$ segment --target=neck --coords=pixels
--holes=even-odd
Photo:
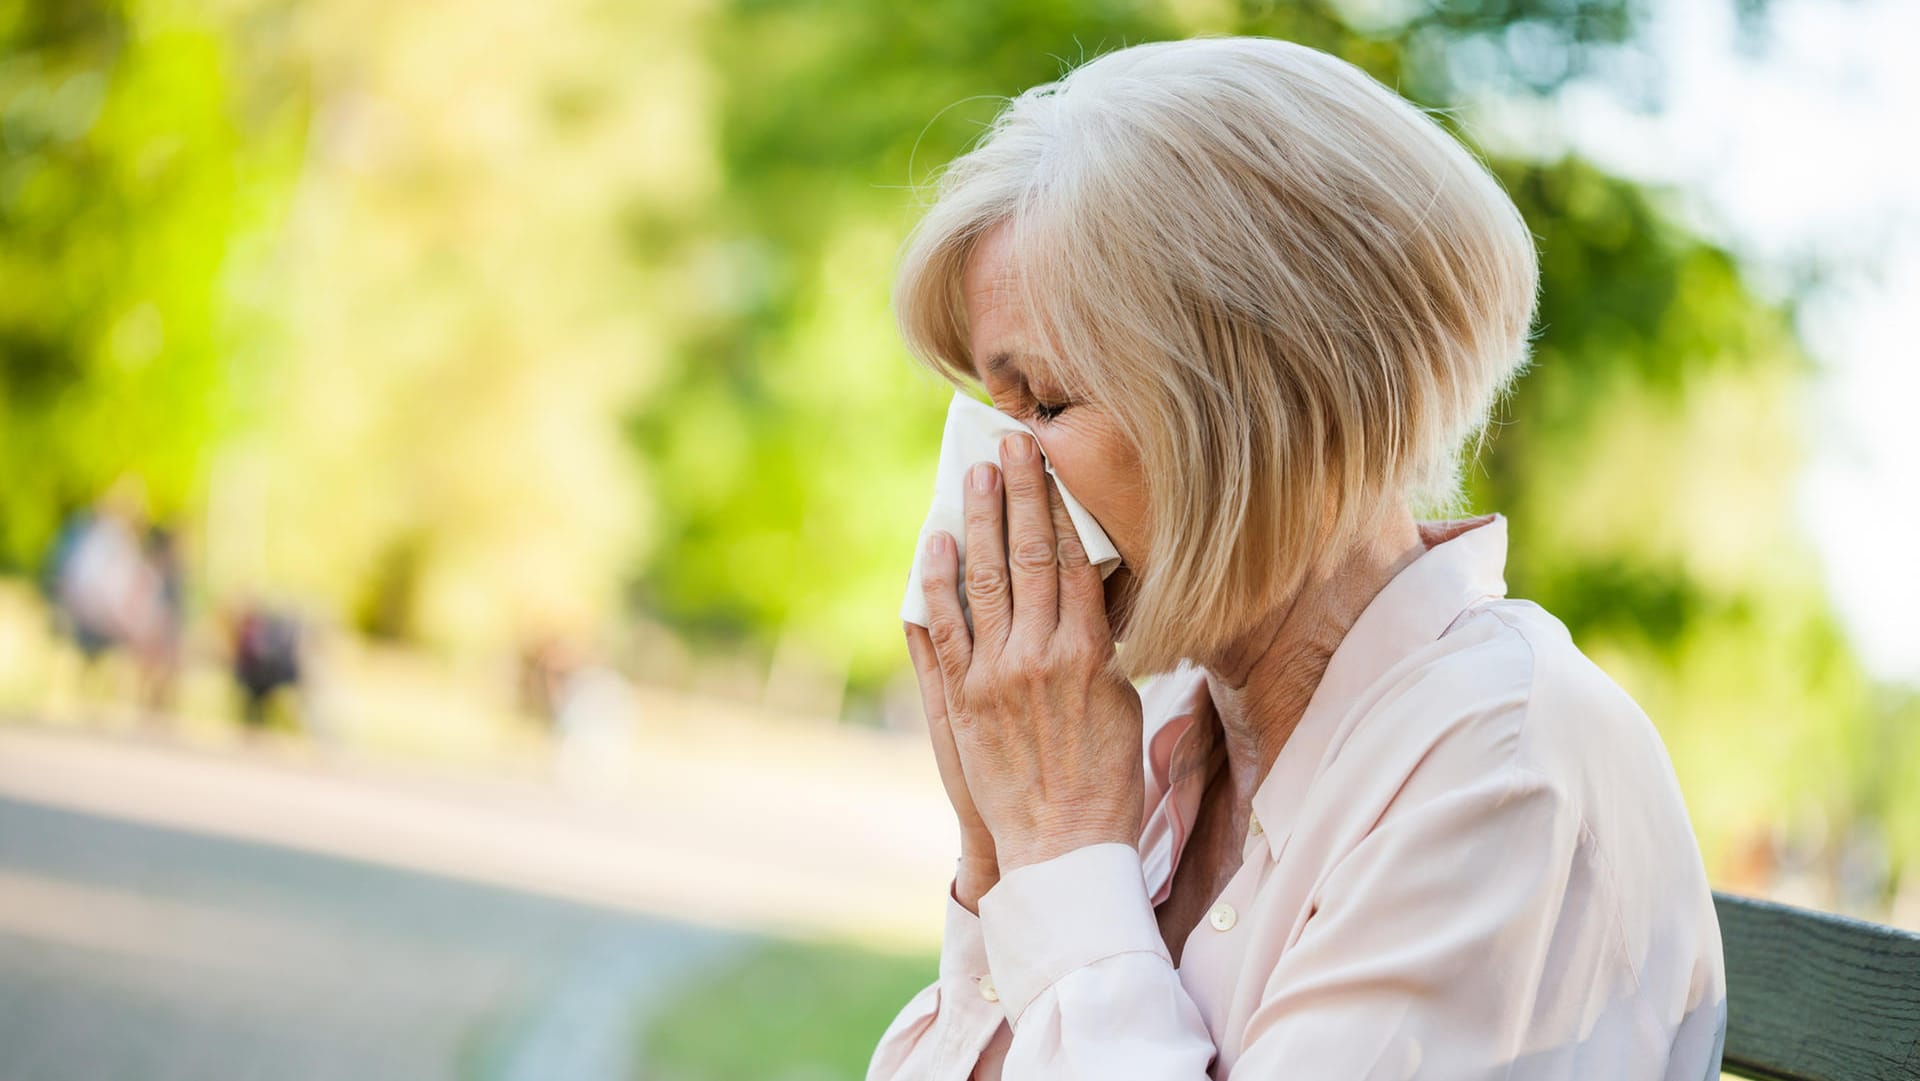
[[[1354,551],[1322,577],[1305,582],[1293,595],[1216,655],[1204,660],[1210,700],[1224,734],[1234,807],[1246,807],[1301,718],[1338,644],[1381,588],[1426,550],[1416,522],[1403,506],[1383,515]]]

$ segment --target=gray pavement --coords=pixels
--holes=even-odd
[[[629,1081],[636,1077],[637,1025],[648,1008],[670,999],[679,982],[751,944],[750,936],[386,865],[0,797],[0,1081],[196,1081],[330,1079]]]

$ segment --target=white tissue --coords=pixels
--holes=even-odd
[[[901,619],[925,627],[929,620],[921,579],[921,560],[928,537],[933,531],[944,530],[954,538],[962,568],[957,591],[963,613],[967,613],[964,573],[966,549],[964,506],[966,473],[976,462],[987,461],[999,465],[999,441],[1012,431],[1032,432],[1031,428],[1016,419],[957,390],[949,407],[935,481],[933,502],[916,542]],[[1103,529],[1068,490],[1049,462],[1044,468],[1053,478],[1089,559],[1105,579],[1120,565],[1120,555]]]

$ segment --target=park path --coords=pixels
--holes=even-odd
[[[249,750],[211,751],[158,742],[13,725],[0,728],[0,1075],[11,1081],[50,1079],[405,1078],[630,1080],[638,1025],[649,1006],[671,1000],[675,987],[766,935],[851,935],[871,944],[927,947],[937,941],[949,824],[929,758],[920,777],[911,742],[891,738],[801,751],[774,738],[758,748],[664,747],[615,792],[586,796],[539,784]]]

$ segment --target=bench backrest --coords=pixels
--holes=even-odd
[[[1920,935],[1846,917],[1715,892],[1728,984],[1728,1030],[1724,1048],[1724,1070],[1737,1076],[1775,1081],[1915,1081],[1920,1078]]]

